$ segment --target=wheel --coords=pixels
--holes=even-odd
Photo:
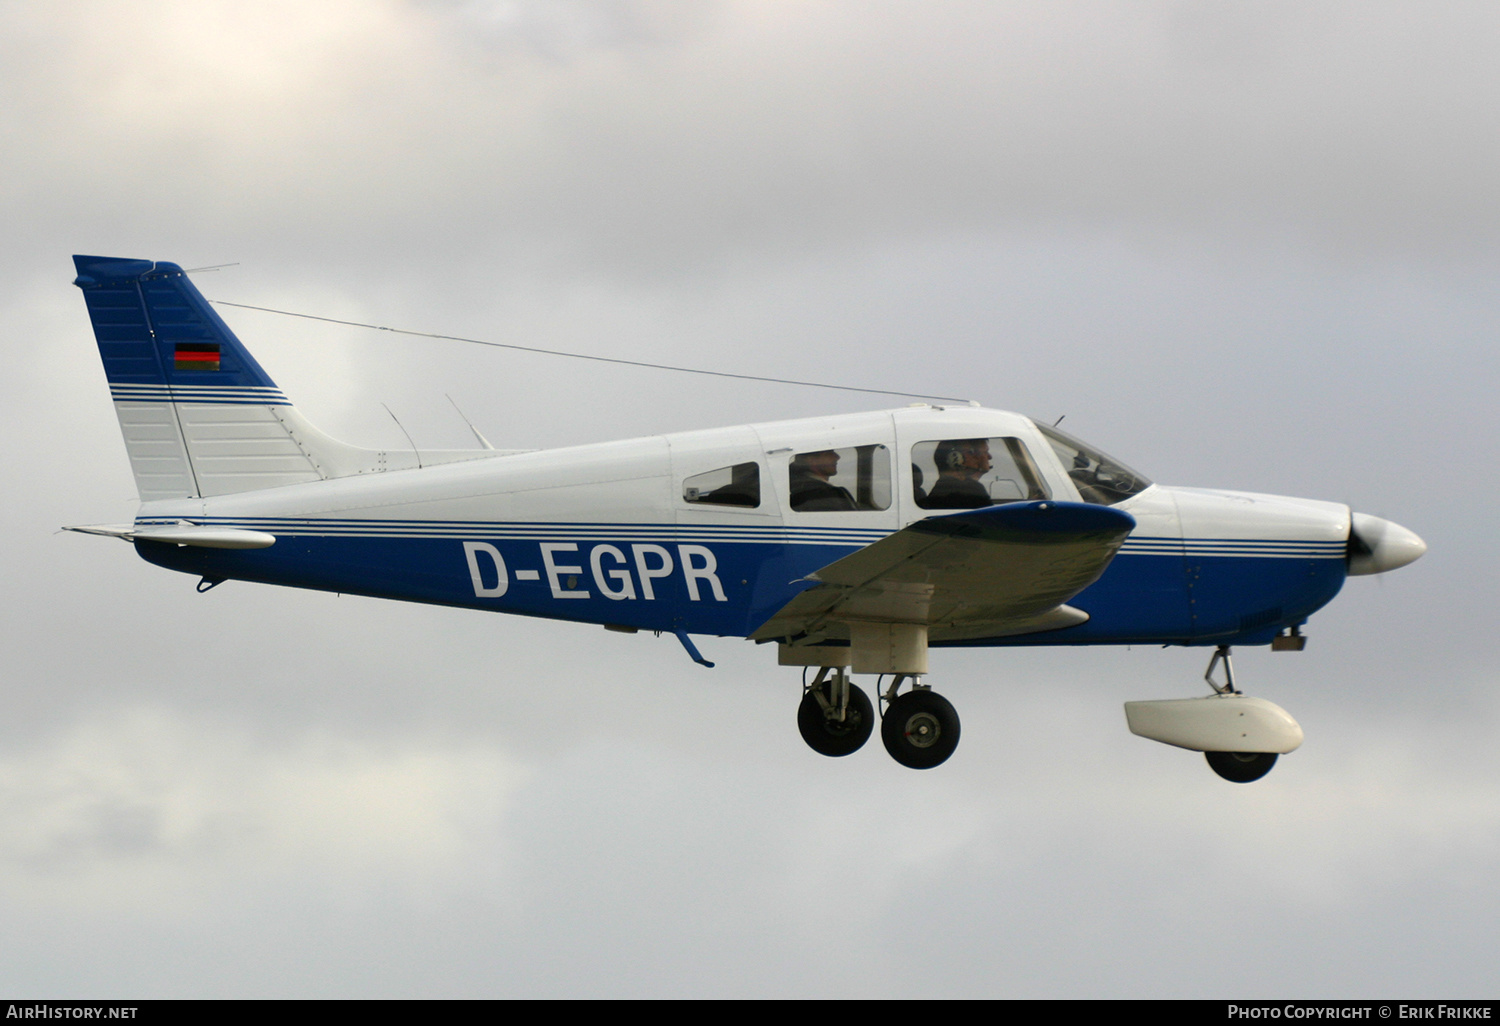
[[[1266,775],[1274,766],[1278,757],[1276,753],[1254,753],[1204,752],[1205,756],[1211,768],[1225,780],[1238,783],[1246,783],[1256,781]]]
[[[889,754],[901,765],[915,769],[933,768],[947,760],[956,749],[960,735],[959,717],[951,702],[928,690],[920,689],[911,691],[894,699],[886,710],[882,723],[882,740]]]
[[[810,690],[805,693],[798,710],[798,728],[805,742],[816,752],[831,757],[845,756],[854,752],[864,745],[874,730],[875,715],[871,701],[864,691],[850,683],[847,708],[842,722],[828,718],[814,693]],[[825,698],[829,695],[825,684],[822,689]]]

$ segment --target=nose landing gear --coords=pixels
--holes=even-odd
[[[1303,741],[1302,729],[1287,712],[1269,701],[1244,695],[1236,688],[1230,648],[1224,644],[1216,649],[1203,676],[1215,694],[1205,698],[1125,703],[1127,719],[1132,733],[1167,744],[1203,752],[1210,767],[1223,779],[1237,783],[1250,783],[1266,775],[1274,766],[1279,755],[1295,750]],[[1221,684],[1214,675],[1222,663],[1224,679]]]
[[[1270,772],[1279,757],[1275,752],[1235,752],[1205,751],[1204,755],[1211,769],[1224,780],[1237,783],[1249,783],[1260,779]],[[1216,648],[1204,676],[1205,680],[1218,696],[1243,694],[1234,685],[1234,677],[1230,645],[1221,645]],[[1213,677],[1219,662],[1223,663],[1225,679],[1221,686]]]

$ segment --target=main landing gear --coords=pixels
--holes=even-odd
[[[873,706],[865,692],[850,682],[847,670],[842,667],[822,667],[811,685],[804,686],[804,695],[798,710],[798,728],[805,742],[815,751],[826,756],[837,757],[851,754],[863,746],[872,733],[875,721]]]
[[[932,768],[946,761],[956,749],[960,738],[960,724],[957,712],[949,701],[915,680],[912,689],[902,696],[896,693],[905,676],[897,674],[883,698],[886,707],[881,726],[882,740],[890,756],[903,766],[914,769]]]
[[[896,674],[880,701],[886,707],[881,720],[881,739],[889,754],[901,765],[915,769],[929,769],[946,761],[956,749],[960,735],[959,717],[952,704],[910,675]],[[850,682],[846,667],[821,667],[811,684],[806,685],[798,713],[798,728],[804,740],[815,752],[834,757],[849,755],[863,746],[873,732],[875,716],[871,701],[864,691]],[[904,694],[897,693],[906,680],[912,680],[912,689]]]
[[[1237,783],[1248,783],[1264,777],[1275,765],[1279,755],[1295,750],[1303,741],[1302,729],[1287,712],[1269,701],[1244,695],[1236,688],[1229,645],[1217,647],[1203,678],[1215,693],[1205,698],[1125,703],[1127,719],[1132,733],[1170,745],[1203,752],[1209,765],[1223,779]],[[1215,679],[1215,673],[1222,664],[1224,676],[1222,683]]]

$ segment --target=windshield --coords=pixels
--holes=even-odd
[[[1151,485],[1151,481],[1113,458],[1056,428],[1035,422],[1038,429],[1049,442],[1077,488],[1083,501],[1096,504],[1113,505],[1141,492]]]

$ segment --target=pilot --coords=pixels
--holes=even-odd
[[[858,507],[853,497],[846,489],[831,483],[830,478],[836,474],[840,457],[837,451],[829,450],[796,454],[789,467],[789,492],[791,509],[798,511],[827,511],[854,510]]]
[[[933,454],[939,476],[921,504],[924,508],[982,508],[995,504],[986,487],[978,480],[992,468],[988,439],[947,440],[939,442]]]

